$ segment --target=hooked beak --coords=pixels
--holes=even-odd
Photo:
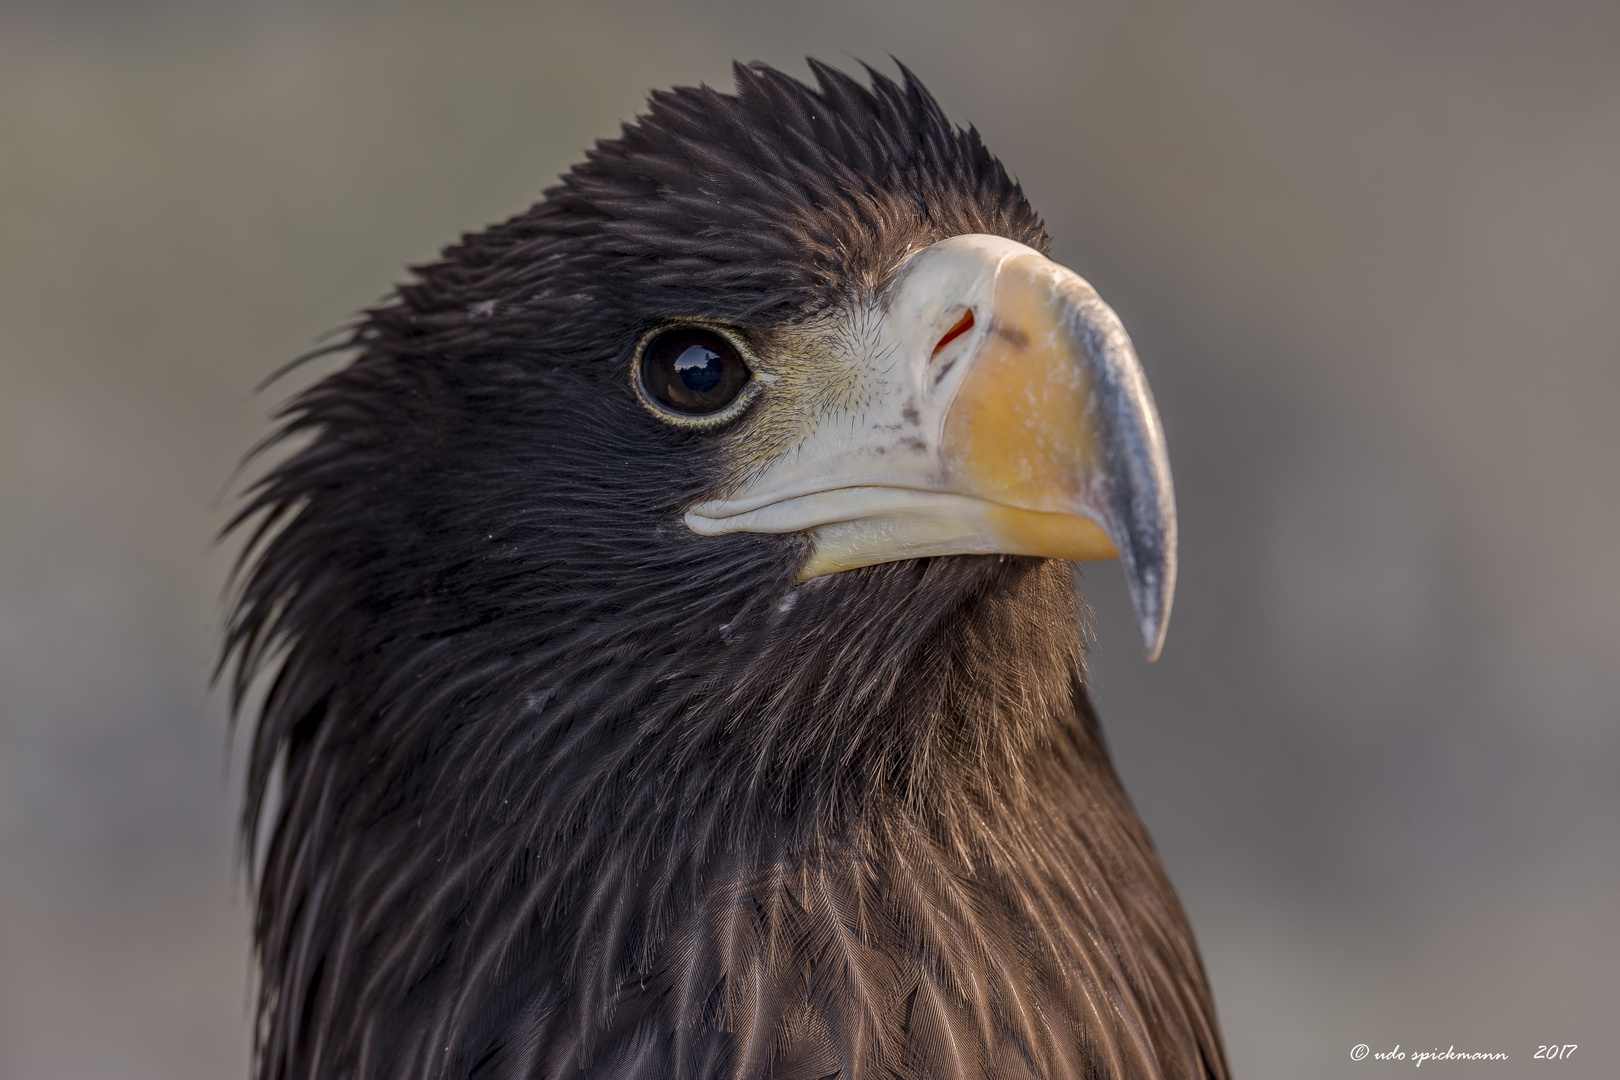
[[[943,554],[1002,553],[1082,560],[1122,559],[1147,656],[1157,658],[1165,636],[1176,577],[1176,522],[1172,484],[1163,433],[1141,365],[1120,320],[1083,278],[1024,245],[976,233],[938,242],[912,258],[880,304],[875,333],[859,336],[844,393],[794,405],[796,416],[810,416],[793,449],[762,467],[728,497],[696,505],[685,518],[696,533],[807,531],[813,544],[801,580],[875,563]]]

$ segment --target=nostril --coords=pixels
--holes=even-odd
[[[973,328],[974,324],[974,313],[970,307],[962,316],[941,338],[933,349],[932,356],[936,356],[952,342]]]

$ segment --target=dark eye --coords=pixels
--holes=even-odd
[[[671,329],[655,336],[646,345],[640,366],[642,388],[651,399],[672,412],[693,416],[701,416],[718,412],[734,401],[750,378],[749,369],[734,346],[718,333],[697,327]]]

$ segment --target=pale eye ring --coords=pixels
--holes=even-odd
[[[660,329],[646,336],[639,346],[632,375],[635,386],[644,403],[663,419],[688,426],[710,426],[734,417],[745,406],[755,382],[742,345],[738,340],[714,327],[692,324],[681,324]]]

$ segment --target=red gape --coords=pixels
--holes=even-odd
[[[964,314],[942,337],[934,348],[931,356],[935,356],[949,344],[957,338],[972,329],[974,325],[974,313],[970,307]]]

